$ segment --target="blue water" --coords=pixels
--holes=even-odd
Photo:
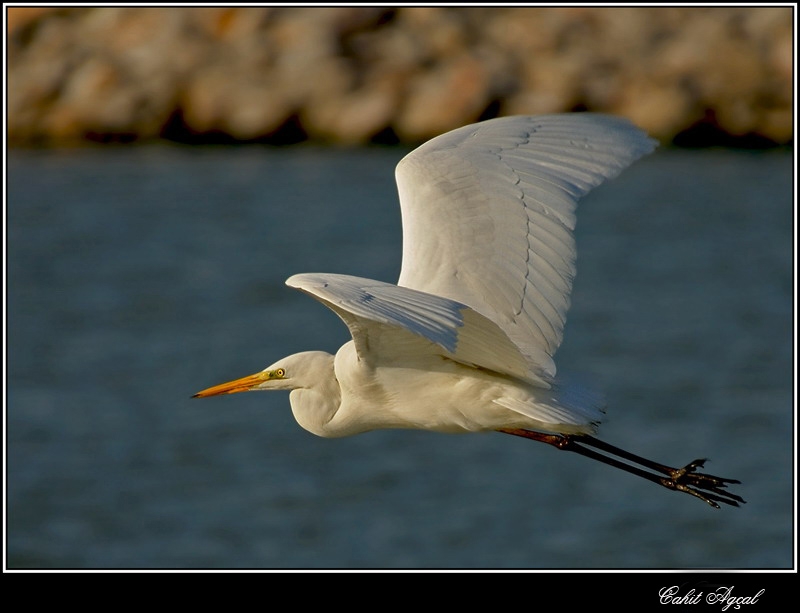
[[[402,238],[392,170],[404,151],[392,148],[354,149],[138,147],[10,152],[8,167],[7,563],[10,568],[781,568],[792,566],[793,437],[792,346],[793,240],[792,157],[788,152],[660,150],[587,198],[578,212],[579,270],[564,344],[556,357],[562,370],[585,374],[608,394],[609,409],[602,439],[676,466],[707,455],[709,472],[739,479],[747,506],[717,510],[606,466],[532,442],[495,433],[463,436],[404,431],[377,432],[328,441],[305,432],[293,421],[286,393],[250,393],[193,401],[196,390],[262,369],[283,355],[309,349],[336,350],[347,338],[346,328],[322,305],[282,283],[296,272],[331,271],[396,281]]]

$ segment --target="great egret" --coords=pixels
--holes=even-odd
[[[409,428],[452,433],[498,431],[542,442],[604,462],[669,488],[691,494],[719,509],[718,502],[736,506],[745,500],[723,489],[736,481],[696,472],[705,460],[696,460],[681,468],[672,468],[632,454],[592,437],[605,411],[599,394],[557,380],[553,356],[561,342],[575,269],[575,210],[578,199],[653,149],[656,143],[624,118],[582,113],[498,118],[462,127],[428,141],[401,160],[396,170],[403,224],[403,260],[398,285],[340,274],[296,274],[285,283],[312,296],[334,311],[348,327],[353,338],[334,355],[318,351],[302,352],[279,360],[261,372],[201,391],[195,397],[259,390],[291,390],[290,402],[295,419],[304,429],[323,437],[340,437],[383,428]]]

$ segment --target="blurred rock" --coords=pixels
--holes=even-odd
[[[793,139],[793,39],[791,7],[550,7],[400,7],[154,7],[8,8],[8,138],[11,145],[166,138],[196,143],[212,139],[282,142],[304,138],[354,144],[386,139],[418,142],[461,125],[500,114],[530,114],[585,110],[625,115],[665,142],[690,133],[730,144],[787,144]]]

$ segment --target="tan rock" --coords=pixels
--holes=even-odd
[[[359,143],[390,127],[404,140],[418,141],[479,118],[483,113],[547,113],[582,109],[626,115],[662,139],[670,139],[708,113],[730,134],[759,134],[784,144],[793,138],[793,25],[791,7],[414,7],[116,7],[42,8],[11,7],[8,11],[8,135],[12,143],[126,135],[138,138],[158,137],[175,117],[182,117],[189,132],[221,132],[243,141],[269,136],[291,118],[298,118],[310,138]]]

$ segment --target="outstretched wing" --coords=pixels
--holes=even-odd
[[[400,363],[408,359],[422,364],[425,356],[438,355],[470,366],[483,368],[522,379],[536,385],[549,386],[549,376],[543,372],[530,369],[531,362],[541,358],[524,354],[496,324],[463,304],[450,299],[374,280],[339,274],[307,273],[294,275],[286,281],[287,285],[309,294],[336,312],[349,328],[360,358],[372,364]]]
[[[575,269],[575,245],[573,236],[576,204],[581,197],[656,147],[655,142],[626,120],[609,116],[578,113],[535,117],[519,116],[495,119],[457,129],[426,142],[399,162],[396,172],[403,222],[403,261],[398,285],[460,302],[494,322],[517,347],[534,361],[530,369],[555,376],[554,354],[561,342]]]

